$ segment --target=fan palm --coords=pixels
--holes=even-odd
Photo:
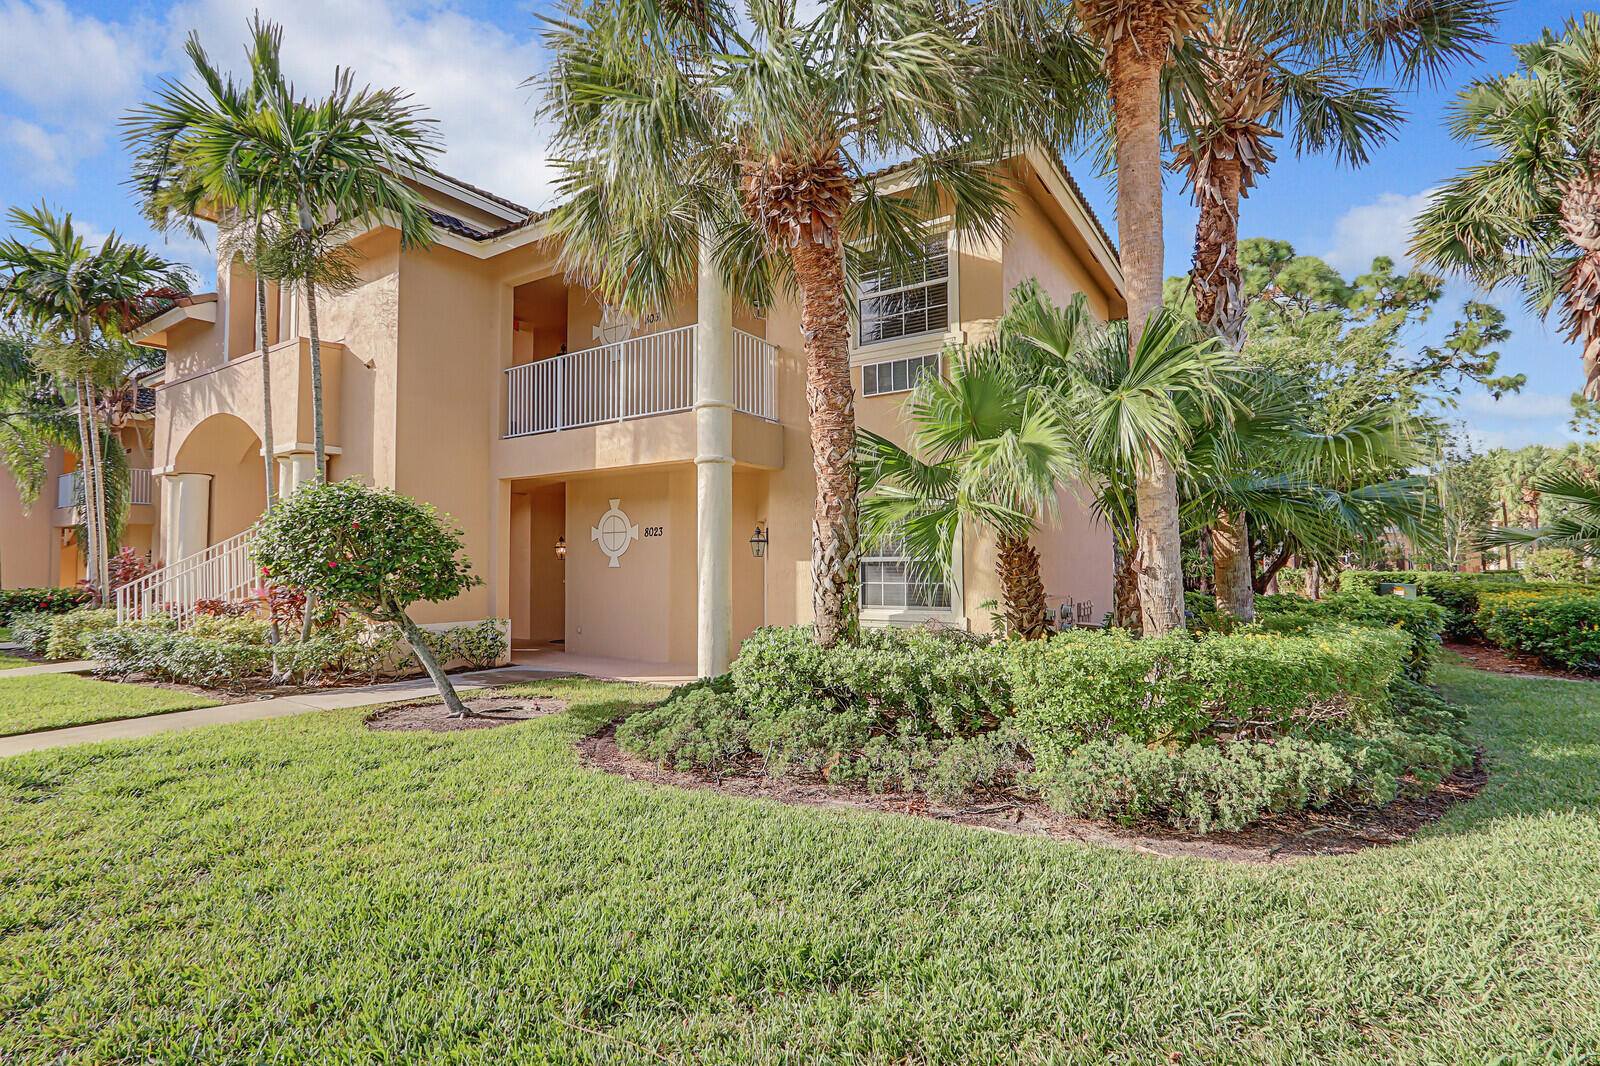
[[[1238,253],[1240,204],[1276,158],[1270,142],[1290,130],[1296,152],[1327,152],[1353,167],[1365,163],[1370,149],[1388,140],[1404,120],[1390,88],[1362,85],[1362,77],[1388,67],[1404,82],[1441,73],[1449,64],[1475,56],[1474,47],[1488,41],[1500,0],[1425,0],[1366,11],[1344,4],[1279,7],[1241,0],[1211,2],[1206,20],[1177,54],[1167,74],[1176,146],[1172,165],[1183,173],[1199,209],[1191,279],[1198,319],[1219,333],[1232,348],[1242,351],[1244,318]]]
[[[56,369],[65,370],[76,399],[80,455],[84,470],[85,522],[90,582],[101,596],[109,591],[109,533],[106,508],[105,455],[95,419],[93,375],[99,343],[118,341],[118,332],[161,307],[165,301],[188,292],[189,272],[146,248],[111,234],[97,248],[91,248],[73,226],[70,214],[59,217],[45,206],[32,210],[13,208],[8,218],[21,233],[0,241],[0,311],[53,338],[60,357]]]
[[[1512,47],[1521,68],[1517,72],[1471,83],[1457,98],[1450,125],[1453,135],[1489,156],[1442,185],[1418,218],[1414,232],[1414,252],[1427,263],[1462,270],[1486,287],[1514,281],[1523,287],[1529,308],[1543,316],[1559,303],[1567,339],[1583,343],[1584,392],[1591,400],[1600,395],[1600,15],[1590,12],[1566,22],[1559,36],[1547,29],[1538,40]]]
[[[1143,579],[1150,555],[1138,524],[1146,498],[1143,488],[1153,467],[1166,463],[1177,489],[1177,471],[1166,457],[1186,454],[1196,440],[1197,428],[1231,416],[1230,379],[1239,372],[1238,359],[1214,338],[1192,339],[1179,320],[1164,310],[1152,315],[1131,354],[1128,346],[1131,321],[1092,326],[1081,293],[1059,308],[1035,286],[1025,286],[1014,294],[1001,328],[1027,352],[1032,380],[1056,394],[1065,423],[1077,427],[1083,464],[1098,484],[1096,509],[1110,526],[1117,553],[1113,616],[1114,624],[1161,634],[1164,615],[1147,595]]]
[[[356,88],[352,71],[337,67],[329,95],[318,100],[298,96],[279,64],[280,28],[257,18],[251,25],[249,87],[235,86],[217,72],[194,37],[186,49],[204,90],[173,81],[165,82],[155,101],[136,109],[125,121],[126,138],[138,153],[133,180],[157,213],[211,203],[245,214],[258,237],[250,242],[258,275],[301,288],[305,298],[309,339],[316,479],[324,477],[326,456],[317,291],[352,282],[350,237],[379,224],[397,229],[403,247],[426,246],[433,237],[428,207],[404,177],[427,166],[439,149],[433,122],[399,89]]]
[[[830,645],[856,629],[859,540],[853,396],[849,365],[851,248],[868,244],[875,262],[894,269],[924,255],[927,219],[949,216],[957,233],[996,233],[1007,211],[1006,189],[994,167],[1017,109],[1017,84],[965,30],[965,5],[931,0],[826,0],[812,18],[800,19],[792,3],[754,0],[674,4],[635,0],[604,4],[568,0],[545,34],[554,61],[541,83],[553,122],[563,204],[553,215],[566,269],[627,311],[660,310],[695,281],[702,259],[746,305],[765,307],[779,286],[797,291],[803,337],[816,494],[812,533],[813,606],[817,640]],[[891,175],[872,174],[870,160],[912,157]]]
[[[910,428],[908,449],[868,430],[859,431],[863,532],[871,539],[903,538],[907,553],[948,580],[952,575],[957,534],[965,523],[990,531],[997,540],[997,568],[1007,632],[1029,640],[1045,635],[1045,595],[1037,550],[1028,541],[1041,519],[1056,516],[1058,486],[1075,473],[1075,443],[1048,397],[1031,387],[1002,340],[978,347],[960,346],[947,349],[951,376],[924,375],[904,406],[904,421]]]
[[[1484,546],[1559,548],[1569,549],[1591,558],[1600,557],[1600,476],[1571,469],[1541,475],[1532,486],[1548,503],[1561,509],[1559,515],[1542,525],[1535,523],[1529,527],[1496,526],[1487,531],[1483,539]]]

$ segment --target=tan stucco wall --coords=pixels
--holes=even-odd
[[[58,477],[63,471],[65,458],[60,449],[52,449],[47,464],[47,472],[38,499],[26,508],[9,470],[0,463],[0,588],[31,588],[54,586],[59,580],[60,539],[52,522]]]

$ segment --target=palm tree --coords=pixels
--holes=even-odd
[[[126,242],[113,232],[98,248],[91,249],[74,229],[70,214],[59,217],[43,205],[32,211],[14,207],[8,216],[13,225],[35,241],[31,244],[14,235],[0,242],[0,311],[52,338],[76,398],[80,455],[84,470],[85,512],[90,581],[101,596],[109,590],[109,532],[106,517],[105,457],[100,433],[94,422],[94,366],[97,344],[118,342],[120,331],[163,306],[163,301],[188,293],[189,270],[160,257],[142,245]]]
[[[1487,160],[1464,169],[1440,188],[1416,222],[1413,249],[1424,262],[1461,270],[1487,288],[1513,281],[1523,287],[1529,308],[1543,317],[1559,302],[1567,339],[1583,343],[1584,394],[1592,400],[1600,396],[1600,159],[1600,15],[1590,12],[1566,22],[1560,36],[1547,29],[1536,42],[1512,46],[1520,67],[1517,72],[1471,83],[1457,98],[1450,125],[1453,135],[1487,155]]]
[[[73,448],[78,442],[74,425],[55,393],[42,379],[31,358],[31,345],[21,337],[0,334],[0,462],[10,473],[25,511],[31,510],[45,485],[49,455],[52,447]],[[4,588],[3,563],[0,559],[0,588]]]
[[[255,277],[255,323],[262,379],[262,449],[265,468],[265,509],[271,511],[276,495],[276,460],[273,432],[271,361],[268,357],[267,280],[259,266],[269,244],[268,227],[276,225],[275,204],[269,198],[265,174],[245,172],[243,148],[252,140],[271,86],[277,83],[281,29],[256,17],[250,21],[252,82],[242,85],[217,70],[193,33],[184,47],[201,90],[175,91],[169,83],[159,103],[136,110],[124,119],[125,142],[136,154],[131,186],[142,200],[146,216],[162,232],[177,228],[201,237],[198,217],[205,208],[219,211],[219,248],[236,252],[251,266]]]
[[[1528,527],[1496,526],[1487,531],[1483,539],[1484,546],[1563,548],[1572,550],[1588,558],[1600,557],[1600,477],[1574,468],[1543,474],[1533,482],[1533,489],[1549,503],[1562,509],[1558,516],[1541,525],[1536,520]]]
[[[1029,640],[1045,636],[1045,591],[1040,573],[1038,551],[1028,541],[1041,519],[1056,517],[1057,487],[1076,473],[1074,442],[1049,397],[1030,386],[1003,339],[983,346],[957,346],[945,351],[951,365],[949,380],[926,374],[904,405],[904,421],[910,428],[909,450],[871,431],[859,430],[863,529],[871,539],[903,538],[908,554],[948,580],[952,574],[957,536],[964,523],[989,530],[997,539],[997,567],[1007,632]]]
[[[329,95],[317,101],[298,96],[279,65],[280,27],[257,19],[251,23],[251,81],[247,90],[232,86],[217,73],[194,37],[188,44],[189,59],[206,87],[205,93],[174,81],[165,82],[155,102],[135,110],[124,123],[129,141],[140,149],[134,178],[159,211],[173,201],[197,205],[209,201],[246,213],[262,237],[252,242],[258,275],[300,286],[305,298],[310,339],[315,478],[323,478],[326,460],[317,290],[324,282],[349,283],[353,274],[350,238],[378,224],[398,229],[403,248],[426,246],[432,241],[432,224],[426,204],[404,178],[427,167],[439,148],[433,124],[401,89],[355,88],[352,71],[337,67]]]
[[[1142,568],[1147,558],[1140,522],[1152,468],[1167,463],[1176,493],[1179,472],[1166,457],[1185,455],[1195,442],[1200,427],[1231,417],[1230,379],[1239,372],[1238,358],[1215,338],[1193,339],[1180,320],[1163,310],[1152,315],[1131,354],[1128,346],[1132,320],[1091,327],[1081,293],[1059,309],[1034,285],[1015,292],[1001,328],[1027,349],[1031,348],[1031,380],[1058,395],[1064,423],[1077,427],[1083,464],[1097,484],[1095,508],[1111,528],[1117,554],[1113,614],[1115,625],[1154,634]],[[1174,533],[1181,537],[1177,502],[1174,498]]]
[[[947,214],[958,234],[995,234],[1004,222],[1008,197],[995,166],[1017,113],[1018,83],[965,29],[965,5],[931,0],[827,0],[810,20],[799,19],[792,3],[755,0],[668,5],[649,0],[596,4],[569,0],[545,33],[553,63],[543,79],[565,202],[553,215],[566,271],[597,289],[605,300],[632,313],[663,309],[695,280],[702,255],[744,304],[765,307],[778,286],[796,290],[800,304],[816,492],[812,532],[813,606],[817,640],[829,646],[856,631],[859,540],[853,397],[849,364],[851,271],[855,247],[866,246],[874,262],[892,270],[919,259],[929,238],[925,220]],[[886,175],[873,174],[868,161],[906,157],[912,161]]]
[[[1327,152],[1353,167],[1365,164],[1370,149],[1388,140],[1404,121],[1391,89],[1362,85],[1362,77],[1390,67],[1402,83],[1441,73],[1451,63],[1475,56],[1474,47],[1490,39],[1499,0],[1433,0],[1366,10],[1355,4],[1270,5],[1242,0],[1214,0],[1203,25],[1176,55],[1168,75],[1176,147],[1172,166],[1181,171],[1199,209],[1190,279],[1199,320],[1217,332],[1236,352],[1244,349],[1244,310],[1238,254],[1240,205],[1276,158],[1269,142],[1290,130],[1296,152]]]

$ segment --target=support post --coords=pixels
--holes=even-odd
[[[172,565],[202,551],[208,546],[211,474],[201,473],[167,473],[161,496],[163,504],[163,541],[166,565]]]
[[[695,332],[695,382],[698,584],[697,619],[697,668],[699,676],[708,677],[725,672],[732,661],[732,596],[733,348],[732,297],[712,256],[713,239],[703,227],[699,245],[698,326]]]

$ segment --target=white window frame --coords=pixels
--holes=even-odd
[[[863,603],[860,609],[861,624],[868,627],[881,627],[891,625],[911,625],[929,622],[936,622],[967,629],[964,606],[963,534],[958,530],[952,552],[954,560],[949,588],[949,607],[902,607],[886,606],[868,607]],[[863,553],[858,569],[858,585],[864,584],[864,567],[867,559],[905,559],[905,556],[869,556]]]
[[[856,308],[851,314],[850,345],[852,363],[858,365],[868,362],[887,361],[898,357],[935,352],[950,344],[960,343],[966,338],[961,326],[959,295],[960,290],[959,243],[952,217],[948,216],[928,221],[926,227],[929,231],[944,229],[949,265],[945,282],[947,286],[947,321],[945,329],[865,344],[861,344],[860,304],[863,298],[858,285],[855,292]],[[868,298],[920,287],[915,285],[871,294]]]
[[[873,397],[905,393],[914,389],[918,378],[928,373],[939,376],[943,373],[942,352],[929,352],[861,363],[862,382],[861,393],[862,397]],[[897,364],[908,364],[907,383],[906,387],[877,388],[878,378],[885,368],[892,368]],[[870,392],[867,387],[868,370],[872,371],[874,387]],[[912,363],[922,363],[914,378],[909,367]]]

